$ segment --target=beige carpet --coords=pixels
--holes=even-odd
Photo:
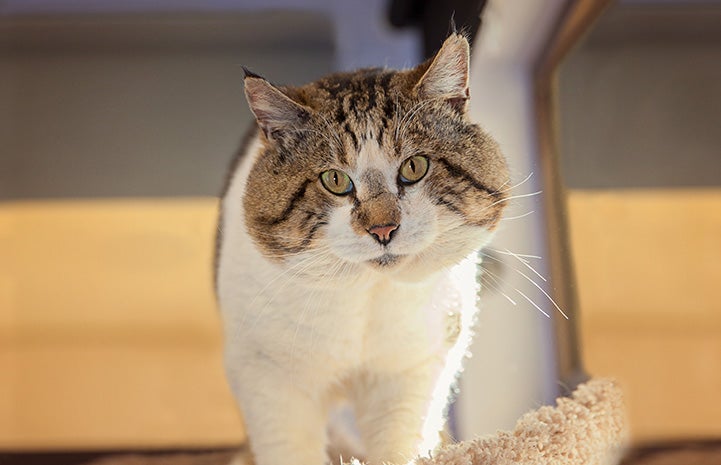
[[[0,464],[5,465],[228,465],[235,453],[227,451],[209,452],[164,453],[151,453],[137,454],[127,453],[107,455],[99,458],[100,453],[30,454],[0,454]],[[664,444],[663,443],[634,448],[626,456],[620,465],[721,465],[721,440],[710,441]],[[246,452],[244,464],[251,465]]]
[[[629,452],[621,465],[721,465],[721,442],[713,443],[695,443],[667,446],[653,446],[646,448],[635,449]],[[229,464],[234,454],[226,452],[216,453],[152,455],[120,455],[112,456],[91,462],[86,465],[224,465]],[[250,465],[249,457],[245,453],[245,460],[232,465],[243,463]]]
[[[672,444],[662,444],[634,449],[629,452],[622,463],[622,465],[721,465],[721,441],[709,441],[707,442],[695,442]]]
[[[161,455],[117,455],[99,459],[88,463],[88,465],[226,465],[230,464],[236,454],[229,452],[208,452],[199,454],[187,453]],[[232,464],[234,465],[253,465],[248,452],[244,451],[239,455],[240,459]]]

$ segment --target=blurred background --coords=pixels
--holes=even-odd
[[[228,164],[252,118],[243,96],[241,64],[279,84],[301,84],[333,71],[368,66],[409,67],[434,54],[447,34],[450,17],[474,39],[471,66],[471,117],[497,138],[510,162],[516,198],[486,261],[496,278],[486,283],[477,336],[453,416],[455,435],[461,439],[511,428],[522,412],[549,403],[574,385],[581,373],[618,377],[627,393],[633,443],[640,446],[704,440],[705,445],[721,438],[721,38],[721,1],[409,0],[219,0],[105,1],[0,0],[0,463],[20,453],[126,450],[201,450],[236,447],[245,441],[242,423],[223,378],[220,331],[212,287],[212,256],[218,196]],[[553,61],[554,44],[577,9],[591,11],[567,41],[569,51]],[[547,90],[552,96],[546,113],[539,98],[539,75],[549,62],[554,64]],[[542,291],[522,276],[533,265]],[[571,319],[566,322],[543,291],[554,297]],[[543,135],[554,141],[552,153],[543,151]]]
[[[714,437],[721,435],[721,286],[721,114],[721,2],[654,2],[639,1],[620,3],[606,10],[584,40],[562,63],[558,78],[558,106],[560,170],[568,190],[569,221],[581,312],[580,325],[584,356],[589,372],[612,374],[625,382],[634,437],[648,442],[659,438]]]

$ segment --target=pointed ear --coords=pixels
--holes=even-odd
[[[260,76],[245,69],[244,81],[246,98],[260,128],[268,138],[274,132],[295,126],[306,121],[310,117],[311,109],[295,102],[266,80]]]
[[[425,99],[445,99],[460,111],[465,111],[470,94],[468,86],[469,76],[469,44],[465,37],[454,32],[447,38],[418,83],[415,88],[420,98]]]

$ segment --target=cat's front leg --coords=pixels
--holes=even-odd
[[[425,432],[424,428],[429,410],[444,408],[433,405],[432,398],[436,370],[434,366],[425,366],[419,368],[398,373],[371,374],[366,376],[353,396],[357,414],[358,426],[367,451],[368,462],[373,465],[379,465],[385,462],[400,464],[406,463],[419,455],[426,455],[438,445],[439,439],[438,433],[442,425],[436,425]],[[445,396],[437,401],[445,406]]]
[[[238,373],[234,374],[233,390],[241,409],[255,465],[276,465],[290,463],[297,465],[325,465],[328,461],[326,452],[327,442],[326,422],[328,410],[326,406],[289,382],[288,377],[268,375],[272,370],[259,369],[253,374],[246,373],[238,380]]]

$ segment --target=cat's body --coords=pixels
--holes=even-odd
[[[230,177],[221,210],[217,285],[226,338],[225,359],[229,381],[241,408],[257,465],[276,465],[289,461],[303,465],[320,465],[327,461],[327,422],[331,408],[343,398],[354,408],[366,459],[375,465],[385,461],[401,462],[429,452],[437,444],[447,400],[470,338],[477,293],[476,274],[477,251],[489,240],[505,202],[506,166],[494,142],[466,119],[468,47],[462,36],[452,35],[434,60],[409,71],[366,70],[332,76],[300,88],[277,89],[251,73],[246,79],[246,93],[258,123]]]

